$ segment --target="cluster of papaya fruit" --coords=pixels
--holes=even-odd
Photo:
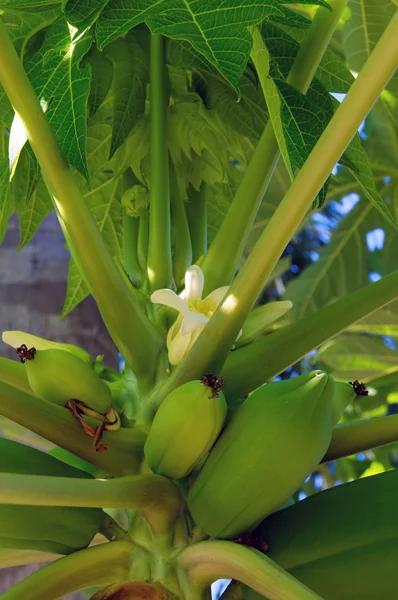
[[[330,443],[333,425],[337,423],[349,402],[355,398],[358,387],[351,384],[336,382],[324,372],[317,370],[288,380],[269,383],[257,389],[239,406],[223,429],[227,413],[227,403],[221,390],[222,381],[209,373],[199,381],[192,381],[181,386],[169,394],[156,414],[144,448],[145,455],[149,468],[156,473],[175,479],[183,478],[193,472],[194,479],[187,496],[188,506],[194,520],[209,536],[233,540],[245,532],[251,531],[265,518],[285,503],[322,459]]]

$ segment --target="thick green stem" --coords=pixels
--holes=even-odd
[[[142,272],[138,258],[138,242],[139,220],[136,218],[123,214],[123,250],[124,268],[130,280],[135,286],[139,286],[141,282]]]
[[[189,229],[184,204],[185,204],[179,179],[177,170],[170,157],[170,182],[171,204],[171,226],[173,254],[173,273],[177,288],[183,287],[184,283],[185,272],[192,265],[192,249]]]
[[[51,563],[23,580],[1,595],[1,600],[55,600],[73,592],[93,586],[103,586],[128,580],[130,561],[134,546],[124,540],[100,545],[80,551]]]
[[[5,29],[4,25],[0,22],[0,80],[15,111],[22,121],[26,134],[40,165],[52,196],[58,218],[85,279],[97,303],[102,316],[115,343],[137,376],[147,377],[154,365],[157,351],[160,345],[160,339],[155,329],[140,309],[132,292],[107,249],[88,207],[55,138],[33,89]]]
[[[67,409],[31,396],[0,381],[0,414],[95,465],[104,470],[115,475],[129,475],[137,472],[142,456],[142,450],[146,437],[146,432],[139,428],[127,429],[121,429],[117,431],[104,433],[103,440],[109,447],[107,451],[100,453],[94,451],[92,445],[93,439],[85,434],[77,421]]]
[[[222,371],[222,376],[226,382],[225,391],[228,399],[234,399],[245,396],[251,391],[277,375],[302,358],[309,352],[339,334],[352,324],[373,313],[398,297],[398,270],[376,282],[370,284],[346,297],[324,307],[292,324],[282,328],[230,354]]]
[[[229,290],[225,298],[189,352],[176,369],[165,387],[167,392],[187,381],[197,378],[204,372],[219,372],[245,320],[282,253],[325,181],[396,68],[398,49],[398,38],[396,34],[398,22],[398,11],[377,44],[372,54],[333,117],[279,206],[274,213],[267,226]]]
[[[29,394],[34,395],[30,387],[25,366],[19,362],[1,357],[0,360],[0,381],[10,385]]]
[[[182,499],[177,486],[170,480],[162,476],[148,475],[135,475],[110,479],[81,479],[32,475],[25,475],[10,473],[0,473],[0,504],[8,504],[50,506],[88,507],[95,508],[123,508],[140,511],[150,524],[154,524],[154,528],[168,531],[180,512]]]
[[[241,545],[232,542],[222,541],[206,541],[187,547],[179,556],[177,560],[178,566],[187,572],[188,583],[197,588],[205,587],[215,580],[222,578],[238,580],[252,588],[270,600],[322,600],[319,596],[289,574],[265,555]]]
[[[147,269],[151,290],[170,287],[172,280],[172,268],[170,216],[169,166],[167,136],[167,111],[169,98],[167,77],[164,54],[164,37],[157,34],[151,34],[150,57],[150,218],[148,262]]]
[[[188,222],[192,247],[192,264],[196,263],[207,253],[207,217],[206,194],[206,185],[208,184],[202,182],[201,188],[198,192],[191,186],[188,190],[188,200],[185,204],[185,208]]]
[[[205,275],[205,295],[220,286],[229,284],[240,261],[247,238],[262,200],[267,189],[280,155],[271,121],[270,119],[266,126],[227,213],[201,265]],[[348,0],[330,0],[331,11],[320,7],[299,50],[287,79],[289,83],[302,93],[306,93]],[[252,57],[258,73],[264,68],[256,53],[252,51]]]
[[[138,258],[141,269],[145,274],[147,271],[148,250],[149,242],[149,210],[146,210],[140,217],[139,221],[138,242]]]
[[[364,419],[356,422],[343,424],[336,426],[333,430],[332,439],[330,445],[322,462],[327,462],[398,441],[398,414],[385,416],[368,419]]]

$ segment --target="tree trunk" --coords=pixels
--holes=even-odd
[[[16,252],[19,241],[19,230],[16,216],[12,217],[0,253],[0,332],[7,330],[21,330],[57,341],[73,343],[81,346],[95,356],[105,354],[104,363],[115,368],[118,366],[118,357],[116,349],[103,323],[94,301],[90,296],[77,307],[64,320],[59,320],[65,295],[69,256],[63,236],[54,213],[52,213],[44,222],[32,240],[20,253]],[[0,593],[8,589],[14,584],[37,569],[39,565],[29,565],[21,567],[8,568],[0,570]],[[0,355],[12,358],[16,358],[12,348],[1,343]],[[84,597],[79,593],[66,596],[69,600],[79,600]]]

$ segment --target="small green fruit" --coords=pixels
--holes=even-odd
[[[36,350],[36,351],[24,349],[29,355],[21,359],[25,361],[30,386],[34,394],[40,398],[59,405],[64,406],[72,399],[81,401],[94,411],[104,414],[112,407],[112,395],[108,387],[85,362],[72,353],[59,349]]]
[[[156,473],[175,479],[181,478],[189,474],[195,466],[209,451],[215,442],[222,428],[227,412],[227,406],[223,393],[219,390],[223,382],[213,375],[204,375],[201,381],[196,380],[186,383],[170,393],[160,407],[154,418],[144,449],[146,459],[150,469]]]

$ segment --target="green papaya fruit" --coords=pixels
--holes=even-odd
[[[335,388],[333,400],[332,417],[333,425],[336,425],[340,420],[349,404],[355,399],[356,395],[352,385],[345,382],[335,381]]]
[[[197,380],[186,383],[170,393],[161,405],[155,416],[144,447],[144,452],[149,468],[154,472],[175,479],[181,478],[189,474],[195,466],[209,451],[219,435],[225,419],[227,411],[226,401],[223,394],[220,390],[222,383],[215,375],[204,375],[201,381]]]
[[[100,528],[105,516],[101,509],[91,508],[59,507],[32,506],[9,504],[0,504],[0,548],[28,549],[59,554],[69,554],[88,545]],[[83,478],[93,478],[89,474],[64,463],[49,455],[33,448],[0,437],[0,473],[8,473]]]
[[[25,344],[30,348],[33,347],[37,350],[54,349],[59,349],[67,351],[75,355],[92,367],[95,364],[92,357],[88,352],[76,345],[67,343],[56,342],[34,335],[25,332],[13,330],[15,331],[4,331],[2,335],[2,340],[7,344],[15,348]]]
[[[313,372],[287,380],[268,384],[258,389],[240,406],[215,445],[188,494],[188,505],[194,519],[207,534],[220,538],[233,538],[252,529],[263,519],[287,500],[319,463],[329,445],[332,431],[332,404],[334,384],[333,379],[320,371]]]
[[[307,586],[326,600],[392,600],[398,589],[398,521],[397,517],[398,495],[398,469],[364,478],[317,493],[291,507],[271,515],[262,522],[255,532],[268,546],[267,555]],[[261,595],[244,586],[244,600],[262,600]]]
[[[335,381],[332,411],[332,417],[333,425],[336,425],[340,420],[349,404],[358,396],[367,396],[368,392],[365,385],[356,380],[356,381],[347,383],[339,381]]]
[[[87,364],[74,354],[60,349],[35,350],[34,348],[28,350],[26,346],[21,346],[18,350],[25,363],[30,386],[35,395],[44,400],[63,406],[72,399],[81,401],[91,409],[101,414],[105,414],[112,406],[112,395],[106,383],[101,380]]]

